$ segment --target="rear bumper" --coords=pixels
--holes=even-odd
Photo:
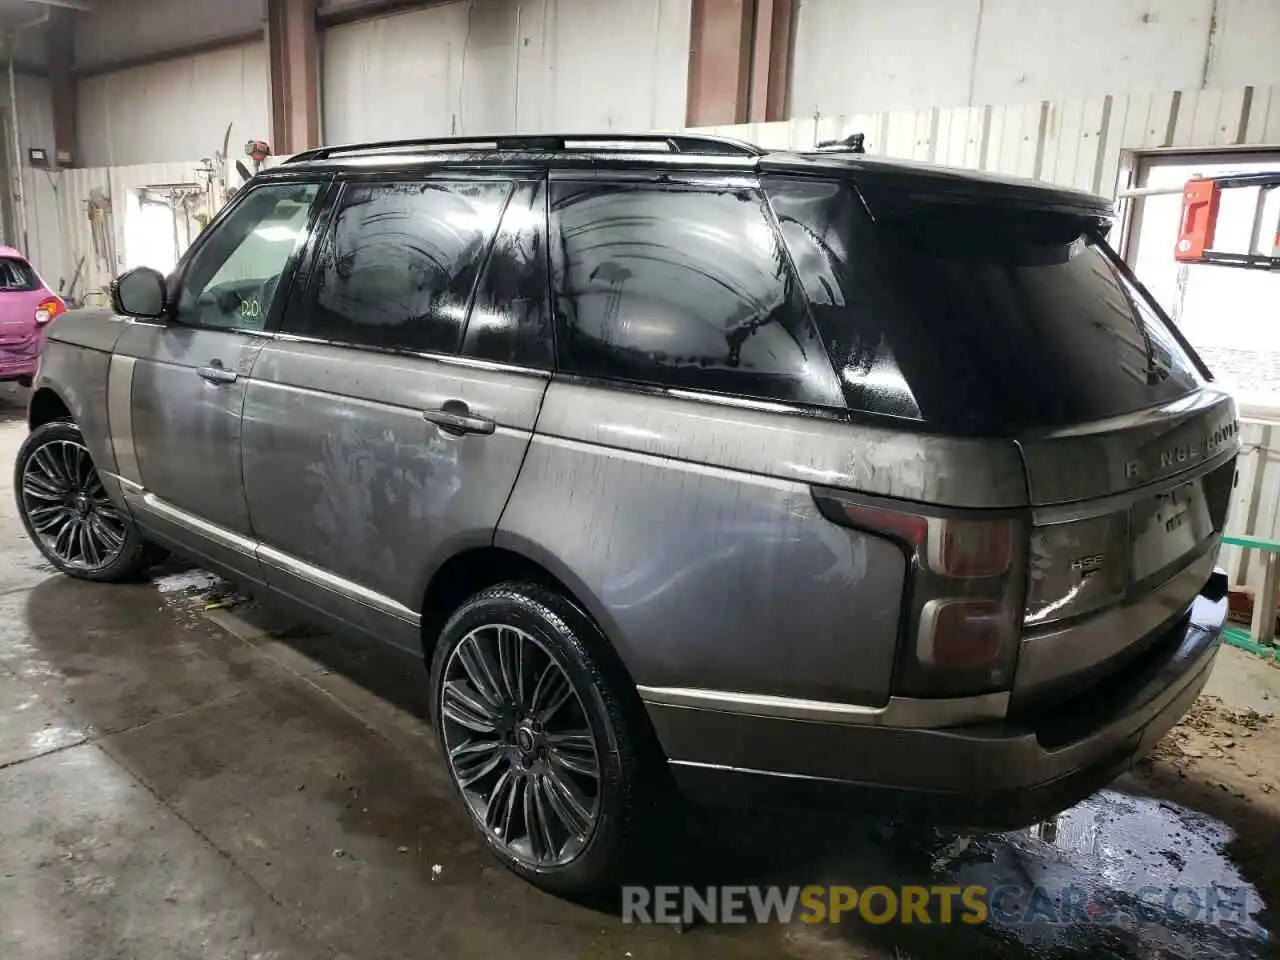
[[[9,381],[32,377],[35,373],[38,362],[38,349],[35,355],[28,357],[17,357],[6,353],[4,346],[0,346],[0,381]]]
[[[816,722],[650,703],[648,709],[678,785],[694,800],[856,808],[918,814],[959,826],[1013,828],[1036,822],[1071,806],[1107,784],[1149,750],[1179,721],[1205,686],[1220,647],[1228,601],[1207,590],[1195,599],[1190,611],[1153,644],[1141,662],[1051,711],[976,725],[931,729]]]

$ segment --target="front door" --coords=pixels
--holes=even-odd
[[[291,182],[266,184],[250,190],[202,239],[175,275],[172,319],[166,323],[132,322],[118,343],[111,374],[111,396],[129,398],[131,448],[120,465],[127,495],[141,526],[248,579],[260,579],[253,535],[243,491],[241,467],[241,421],[247,382],[264,343],[277,287],[284,288],[308,227],[321,184]]]

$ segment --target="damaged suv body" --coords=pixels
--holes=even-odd
[[[1208,679],[1225,617],[1225,578],[1216,567],[1238,452],[1235,406],[1107,244],[1111,205],[1077,191],[828,151],[781,154],[706,136],[615,136],[412,142],[313,150],[255,178],[192,246],[171,278],[136,270],[116,282],[114,312],[74,311],[51,326],[15,484],[31,538],[67,574],[110,581],[136,575],[157,546],[180,553],[327,623],[414,650],[430,663],[433,721],[460,805],[509,867],[551,890],[583,889],[616,878],[641,851],[652,791],[669,778],[692,797],[908,802],[950,822],[1004,826],[1031,822],[1072,804],[1119,773],[1178,721]]]

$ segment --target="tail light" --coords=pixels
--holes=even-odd
[[[908,583],[904,606],[907,615],[894,684],[895,694],[918,697],[969,696],[1009,689],[1016,661],[1025,592],[1027,518],[1007,511],[970,510],[928,511],[917,505],[857,496],[838,491],[815,489],[814,496],[820,511],[833,522],[895,540],[908,558]]]
[[[58,316],[66,311],[66,304],[59,297],[50,297],[41,301],[35,310],[35,321],[38,327],[44,327]]]

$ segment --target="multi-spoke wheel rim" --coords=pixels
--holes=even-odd
[[[543,644],[520,628],[488,624],[470,631],[457,645],[445,663],[441,689],[441,723],[450,771],[479,826],[513,858],[539,868],[564,866],[574,860],[586,846],[597,821],[600,803],[600,764],[595,739],[582,702],[563,667]]]
[[[87,449],[79,442],[55,439],[37,448],[25,463],[21,480],[21,504],[31,528],[47,550],[68,567],[93,571],[106,567],[120,555],[126,540],[126,520],[107,495]]]

